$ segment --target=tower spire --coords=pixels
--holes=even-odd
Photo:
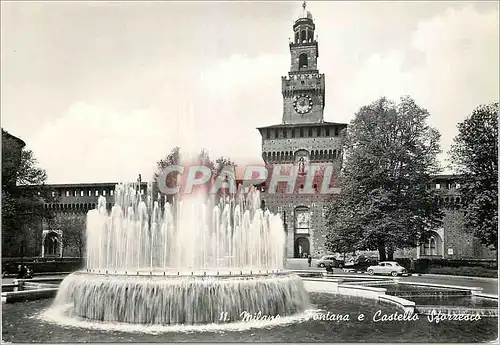
[[[303,16],[304,18],[307,17],[306,8],[307,5],[305,0],[304,0],[302,5],[303,11]]]

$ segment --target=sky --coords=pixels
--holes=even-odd
[[[281,123],[282,110],[281,79],[289,71],[290,61],[288,42],[293,33],[292,25],[302,12],[301,2],[220,2],[210,1],[192,2],[1,2],[1,119],[3,128],[24,140],[48,175],[48,183],[116,182],[135,180],[140,173],[146,181],[156,169],[156,162],[177,146],[190,150],[206,147],[212,156],[229,156],[241,166],[261,161],[261,139],[257,127]],[[446,173],[447,153],[460,123],[479,105],[499,100],[499,2],[388,2],[308,1],[307,6],[315,21],[319,44],[319,69],[326,77],[325,121],[349,123],[359,108],[383,96],[396,101],[402,96],[409,95],[430,112],[429,123],[440,131],[442,153],[439,157]]]

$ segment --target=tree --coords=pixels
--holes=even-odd
[[[153,187],[152,185],[153,196],[157,196],[160,192],[158,186],[158,179],[166,169],[170,166],[180,164],[180,147],[174,147],[169,154],[162,159],[157,162],[157,171],[153,177]],[[167,186],[172,188],[177,186],[178,182],[177,180],[178,176],[178,173],[174,171],[169,174],[166,178],[166,182]],[[172,202],[171,196],[167,196],[168,200]]]
[[[4,255],[14,254],[16,246],[21,242],[25,241],[26,237],[36,236],[36,233],[28,233],[26,228],[31,224],[39,224],[41,219],[47,219],[51,217],[49,210],[44,207],[44,203],[56,200],[44,184],[46,180],[47,176],[45,171],[37,166],[37,162],[32,151],[25,149],[18,144],[15,140],[11,140],[9,134],[2,130],[2,248]]]
[[[351,123],[345,141],[345,159],[340,178],[341,193],[335,202],[330,203],[327,212],[327,225],[331,231],[326,240],[332,248],[345,247],[360,249],[378,250],[380,260],[392,259],[393,251],[399,248],[414,247],[432,231],[441,225],[442,214],[436,206],[433,193],[427,186],[431,183],[432,177],[439,169],[436,157],[439,152],[439,133],[425,123],[430,113],[417,105],[410,97],[403,97],[398,104],[382,98],[360,109]],[[335,244],[338,238],[347,238],[339,244]]]
[[[60,214],[52,218],[49,222],[50,228],[55,229],[62,230],[61,243],[63,256],[66,249],[73,247],[77,250],[80,258],[82,258],[84,250],[86,237],[85,232],[86,219],[84,214],[69,213],[71,214]]]
[[[475,235],[485,245],[498,251],[498,120],[499,102],[486,105],[482,105],[476,108],[469,117],[458,125],[458,135],[454,138],[454,142],[450,151],[450,156],[452,160],[451,166],[456,170],[461,177],[460,181],[461,185],[460,189],[465,211],[465,228]]]
[[[343,217],[334,221],[336,222],[329,221],[330,225],[335,224],[335,231],[328,232],[327,234],[325,246],[330,251],[343,254],[353,252],[364,248],[362,243],[360,240],[362,237],[360,232],[361,230],[353,221],[355,209],[343,209],[349,205],[344,205],[348,198],[343,198],[336,201],[332,200],[329,208],[327,209],[326,214],[327,219],[332,219],[338,215]]]
[[[195,159],[195,162],[187,162],[191,164],[195,163],[199,165],[207,166],[212,173],[212,177],[216,178],[219,176],[225,167],[230,166],[236,167],[236,164],[229,158],[223,156],[219,157],[215,161],[212,161],[207,150],[206,149],[202,149]],[[157,162],[157,171],[154,175],[153,180],[153,195],[158,195],[159,191],[158,186],[158,179],[167,168],[167,167],[181,163],[181,149],[178,147],[174,147],[168,155],[164,158]],[[179,173],[174,171],[169,174],[166,179],[166,183],[168,187],[173,188],[177,186]],[[167,196],[168,200],[173,200]]]

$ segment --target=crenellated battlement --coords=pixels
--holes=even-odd
[[[315,73],[313,74],[291,74],[288,76],[282,76],[282,91],[283,95],[287,95],[296,91],[305,91],[305,90],[322,93],[325,89],[325,78],[324,74]]]

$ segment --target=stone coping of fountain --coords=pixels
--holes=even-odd
[[[384,294],[379,296],[379,301],[397,305],[405,311],[410,312],[414,312],[416,304],[414,302],[400,297],[389,295]]]
[[[478,314],[482,317],[498,317],[498,308],[490,307],[463,307],[459,306],[439,305],[434,305],[430,306],[424,305],[416,305],[415,307],[416,311],[420,314],[426,315],[430,315],[434,313],[438,313],[452,315],[456,314],[463,315],[476,315]]]
[[[219,270],[214,270],[182,271],[173,270],[165,271],[140,271],[135,270],[129,271],[101,270],[82,270],[74,272],[74,274],[79,274],[99,276],[118,277],[163,278],[167,279],[196,278],[215,278],[219,279],[230,278],[249,278],[275,276],[291,275],[295,273],[289,270],[277,269],[270,270],[256,269],[221,269]]]
[[[23,301],[30,300],[34,300],[43,298],[47,298],[54,297],[58,290],[57,286],[54,288],[48,288],[34,289],[18,291],[6,292],[2,292],[2,303],[10,303]]]
[[[490,294],[480,293],[475,294],[476,297],[480,297],[490,299],[494,299],[498,300],[499,298],[499,296],[498,295]]]
[[[346,296],[366,298],[388,303],[394,304],[405,312],[415,312],[415,303],[406,299],[386,294],[387,289],[383,288],[379,288],[357,285],[343,284],[339,284],[331,280],[318,278],[302,278],[306,289],[309,292],[317,292],[338,294]]]
[[[398,284],[401,284],[419,286],[429,287],[440,288],[448,289],[463,290],[470,291],[472,295],[476,295],[482,291],[483,289],[480,287],[473,287],[459,286],[440,284],[428,283],[408,282],[404,282],[398,281]]]

